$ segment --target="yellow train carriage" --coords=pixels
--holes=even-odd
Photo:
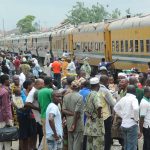
[[[116,63],[115,64],[115,68],[118,69],[127,69],[136,68],[140,71],[146,71],[147,69],[147,62],[149,61],[150,55],[150,16],[146,16],[144,17],[139,17],[127,18],[116,21],[113,22],[109,24],[108,31],[111,33],[110,36],[111,41],[110,44],[112,55],[112,59],[117,59],[118,57],[120,61]]]
[[[78,27],[73,30],[73,38],[74,54],[79,60],[80,63],[83,63],[82,58],[84,57],[88,57],[91,65],[98,66],[99,63],[101,58],[104,57],[105,57],[105,48],[104,31],[104,24],[103,22],[101,23],[95,23],[83,25],[78,26]]]

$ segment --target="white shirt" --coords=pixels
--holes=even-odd
[[[49,115],[52,114],[54,115],[54,119],[55,127],[57,135],[61,137],[63,136],[63,132],[62,123],[61,114],[59,109],[57,105],[53,103],[50,103],[47,108],[46,113],[46,138],[52,138],[53,133],[54,135],[53,131],[50,126],[49,121]]]
[[[127,92],[126,96],[125,96],[122,98],[120,100],[115,106],[114,109],[117,114],[122,118],[122,122],[121,126],[127,128],[129,128],[136,124],[137,124],[137,122],[139,119],[139,106],[138,101],[135,95],[128,93]]]
[[[144,117],[144,122],[143,127],[146,128],[150,127],[150,102],[149,102],[143,98],[141,101],[140,106],[140,117]]]
[[[21,87],[26,79],[26,76],[22,73],[24,72],[20,73],[19,77],[20,83],[20,85]]]
[[[34,86],[29,93],[26,99],[26,104],[28,102],[33,104],[34,106],[39,107],[39,105],[38,101],[35,101],[34,98],[34,94],[37,90]],[[32,111],[34,115],[36,122],[37,122],[41,123],[41,119],[39,111],[35,110],[32,109]]]
[[[76,73],[76,69],[75,65],[73,61],[72,61],[68,64],[67,69],[69,73],[71,73],[75,74]]]

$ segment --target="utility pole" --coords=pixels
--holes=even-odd
[[[2,20],[3,32],[3,36],[5,39],[5,28],[4,17]]]

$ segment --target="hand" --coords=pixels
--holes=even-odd
[[[60,140],[59,139],[59,136],[56,134],[53,135],[53,136],[56,141]]]
[[[138,138],[139,140],[142,136],[142,133],[140,133],[142,132],[138,133]]]
[[[76,128],[75,125],[72,125],[70,129],[69,128],[68,132],[74,132]]]

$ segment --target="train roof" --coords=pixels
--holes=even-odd
[[[103,32],[104,30],[104,22],[99,22],[101,23],[94,23],[86,24],[82,24],[74,28],[72,32],[74,33],[78,33],[81,32],[79,33],[92,32]]]
[[[110,23],[108,29],[108,30],[112,31],[113,30],[118,30],[122,29],[135,28],[150,26],[150,15],[146,15],[148,16],[138,16],[130,18],[126,18],[117,20]]]

